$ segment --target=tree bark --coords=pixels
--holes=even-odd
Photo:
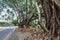
[[[38,22],[43,30],[47,32],[48,32],[47,28],[46,28],[44,23],[42,23],[42,19],[39,7],[37,2],[36,1],[36,0],[35,1],[35,5],[38,13]]]
[[[45,14],[46,22],[46,26],[50,33],[51,33],[52,39],[54,35],[54,37],[57,37],[59,35],[60,35],[60,31],[59,33],[60,27],[60,9],[57,3],[56,2],[58,1],[54,0],[56,1],[48,0],[41,0],[41,3],[43,8],[46,15]],[[60,36],[58,37],[60,38]]]

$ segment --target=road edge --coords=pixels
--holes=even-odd
[[[14,30],[7,35],[8,36],[4,38],[4,40],[8,40],[11,36],[13,32],[14,32],[16,28],[14,28]]]

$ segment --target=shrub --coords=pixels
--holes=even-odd
[[[13,24],[16,26],[17,26],[18,22],[17,20],[13,20],[12,23]]]
[[[29,25],[34,27],[38,25],[33,21],[32,20],[29,24]]]
[[[7,22],[0,22],[1,25],[5,24]]]

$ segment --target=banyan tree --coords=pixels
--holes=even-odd
[[[58,40],[60,40],[60,31],[59,33],[60,29],[60,7],[59,3],[60,5],[60,0],[41,0],[41,3],[45,13],[46,25],[47,30],[50,32],[52,37],[58,37]],[[53,40],[53,39],[54,38],[50,39]]]
[[[43,29],[44,33],[46,33],[46,34],[50,34],[50,38],[48,40],[60,40],[60,0],[25,0],[25,12],[26,12],[26,14],[23,14],[23,10],[22,10],[22,3],[21,3],[23,0],[17,0],[15,1],[15,0],[13,0],[13,1],[11,0],[16,10],[17,10],[17,13],[18,13],[18,18],[19,20],[18,21],[19,21],[18,25],[20,29],[21,27],[26,27],[27,28],[29,25],[28,25],[31,20],[35,20],[36,19],[36,17],[34,17],[34,14],[37,12],[38,15],[38,18],[37,19],[38,19],[38,24],[41,26],[42,29]],[[39,6],[41,5],[43,9],[45,15],[45,21],[46,23],[44,23],[42,22],[41,12],[40,12],[40,7]],[[28,12],[28,1],[30,1],[30,12]],[[32,7],[32,5],[35,7]],[[34,4],[34,5],[33,4]]]
[[[56,40],[59,40],[60,40],[60,0],[34,0],[35,6],[35,7],[32,11],[30,15],[32,16],[30,16],[26,15],[29,16],[24,20],[26,21],[21,22],[20,26],[21,25],[28,25],[29,21],[32,20],[34,12],[37,11],[38,17],[38,25],[39,23],[41,27],[46,33],[50,33],[51,34],[51,38],[48,40],[55,40],[54,38],[56,38]],[[46,24],[42,23],[41,19],[42,19],[40,12],[39,5],[42,5],[43,11],[45,12],[45,16]],[[27,8],[25,9],[27,10]],[[25,12],[27,13],[27,11]],[[31,1],[32,3],[32,0]],[[26,0],[26,2],[27,2],[27,1]],[[27,5],[26,4],[26,6],[27,6]],[[36,9],[38,10],[35,10]]]

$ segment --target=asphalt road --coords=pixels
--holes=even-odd
[[[6,38],[8,34],[14,30],[13,28],[6,28],[8,29],[4,29],[3,31],[0,31],[0,40],[4,40],[5,36]]]

